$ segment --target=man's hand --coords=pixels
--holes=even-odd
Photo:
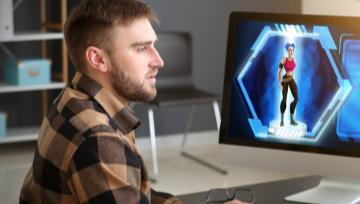
[[[242,202],[238,200],[233,200],[229,201],[223,204],[247,204],[249,203]]]

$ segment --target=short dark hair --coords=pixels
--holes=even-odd
[[[295,44],[293,43],[286,43],[285,48],[287,50],[290,48],[288,47],[293,47],[294,50],[295,48]]]
[[[68,50],[72,61],[75,67],[78,71],[83,72],[85,64],[85,51],[90,46],[95,46],[105,50],[106,52],[111,53],[112,34],[114,29],[117,25],[126,25],[137,19],[145,17],[152,21],[158,21],[154,11],[142,1],[138,0],[84,0],[72,10],[65,24],[64,30],[64,34]]]

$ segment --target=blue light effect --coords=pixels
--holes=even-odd
[[[275,24],[275,26],[276,30],[281,31],[279,24]]]
[[[280,24],[280,27],[282,32],[286,32],[286,30],[284,24]]]
[[[359,84],[360,82],[360,66],[359,68],[360,62],[360,40],[349,40],[349,39],[344,42],[344,47],[343,51],[344,53],[342,59],[342,61],[345,66],[346,70],[349,75],[351,82],[355,84]]]
[[[338,117],[337,130],[337,134],[341,140],[346,141],[348,141],[350,138],[357,139],[358,142],[360,142],[360,126],[359,122],[360,114],[360,108],[359,104],[360,100],[360,88],[356,87],[351,94],[349,98],[340,111]]]
[[[313,28],[313,32],[315,33],[319,33],[321,37],[319,40],[321,44],[324,49],[329,49],[333,50],[337,49],[337,47],[335,43],[327,26],[314,26]]]
[[[340,140],[347,141],[351,138],[355,139],[356,141],[360,142],[360,126],[359,122],[360,114],[360,105],[359,107],[360,99],[360,45],[360,40],[345,40],[343,47],[343,52],[342,61],[347,72],[350,78],[351,83],[354,85],[354,89],[349,97],[339,112],[338,119],[337,128],[336,130]]]
[[[337,47],[332,37],[328,28],[329,27],[323,26],[314,26],[313,31],[314,32],[319,33],[321,37],[319,40],[326,53],[329,57],[328,59],[329,59],[332,65],[333,68],[337,67],[335,62],[331,55],[330,50],[336,50],[337,48]],[[337,79],[341,80],[342,78],[338,70],[339,69],[334,69],[334,71],[337,77]],[[338,82],[341,83],[341,81]]]
[[[266,41],[271,30],[270,26],[265,26],[262,31],[259,35],[259,36],[253,45],[251,49],[251,50],[256,51],[258,51],[263,45]]]
[[[306,29],[305,25],[301,25],[301,30],[302,28],[303,33],[307,33],[307,29]]]
[[[263,126],[260,120],[256,119],[249,119],[249,123],[251,127],[255,133],[255,135],[259,138],[267,138],[268,134],[267,136],[267,130],[268,130],[267,126]]]

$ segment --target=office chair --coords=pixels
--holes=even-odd
[[[196,88],[192,82],[191,69],[192,65],[191,56],[192,56],[191,39],[189,33],[175,32],[168,32],[164,33],[158,33],[158,41],[156,46],[165,63],[164,68],[160,70],[157,80],[157,96],[151,101],[146,103],[148,110],[149,129],[150,133],[152,157],[154,179],[153,177],[151,181],[156,181],[159,173],[158,166],[155,129],[154,110],[157,108],[176,106],[191,106],[190,113],[189,113],[181,146],[181,154],[186,157],[206,166],[223,174],[227,174],[227,171],[221,168],[207,162],[190,153],[185,151],[188,134],[191,128],[193,115],[197,105],[207,104],[211,104],[214,110],[214,113],[218,131],[220,127],[220,112],[218,103],[219,97],[215,94]]]

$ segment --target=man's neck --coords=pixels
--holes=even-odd
[[[99,74],[101,75],[92,76],[95,75],[91,73],[87,73],[86,75],[98,83],[112,94],[125,106],[128,106],[129,104],[129,100],[126,99],[122,96],[118,94],[111,84],[109,79],[108,78],[105,74]]]

